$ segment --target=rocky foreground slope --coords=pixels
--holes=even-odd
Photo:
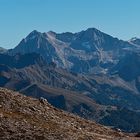
[[[2,88],[0,88],[0,139],[3,140],[7,140],[11,139],[13,140],[26,139],[31,140],[29,139],[44,140],[96,140],[100,139],[105,140],[105,139],[110,140],[110,139],[114,140],[121,139],[133,139],[132,137],[125,134],[124,133],[112,130],[110,128],[104,127],[94,122],[88,121],[86,120],[68,113],[64,112],[53,107],[43,98],[40,98],[39,100],[24,96],[16,92]]]

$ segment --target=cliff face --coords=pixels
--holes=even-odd
[[[46,33],[41,33],[37,31],[33,31],[18,44],[14,49],[10,50],[8,50],[8,53],[13,55],[19,53],[23,54],[34,53],[32,52],[38,53],[48,62],[54,62],[58,65],[56,66],[78,73],[107,73],[113,66],[117,64],[117,62],[121,60],[123,56],[132,50],[138,50],[137,46],[133,43],[120,40],[102,32],[94,28],[90,28],[86,30],[76,33],[65,33],[59,34],[51,31]]]
[[[100,139],[105,139],[109,140],[110,139],[125,138],[129,138],[131,137],[123,133],[112,130],[109,128],[100,125],[94,122],[89,121],[57,109],[51,106],[44,98],[40,98],[39,100],[24,96],[16,92],[11,91],[3,88],[0,88],[0,139],[2,140],[15,139],[13,140],[20,139],[28,139],[45,140],[43,139],[52,140],[56,140],[54,139],[61,140],[84,140],[86,139],[91,140],[96,139],[96,140]]]

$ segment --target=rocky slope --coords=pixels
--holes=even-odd
[[[130,53],[128,54],[121,60],[119,62],[112,70],[112,74],[118,74],[119,76],[120,77],[126,81],[130,81],[129,82],[131,81],[138,80],[140,76],[140,52],[136,52],[138,53]]]
[[[94,139],[99,140],[105,140],[129,139],[133,139],[133,138],[126,134],[112,130],[109,128],[100,125],[94,122],[88,121],[68,113],[64,112],[53,107],[43,98],[40,98],[39,100],[24,96],[16,92],[11,91],[6,89],[0,88],[0,139],[3,140],[9,140],[13,139],[16,140],[20,139],[39,140],[74,140],[87,140],[85,139],[92,140]]]

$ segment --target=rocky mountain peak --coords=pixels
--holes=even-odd
[[[97,66],[101,63],[109,65],[116,64],[119,60],[124,54],[125,52],[124,48],[128,48],[126,49],[129,50],[129,48],[133,48],[134,45],[124,41],[118,39],[104,33],[94,28],[88,28],[87,30],[76,33],[72,33],[68,32],[64,33],[56,33],[52,31],[50,31],[46,33],[41,33],[37,31],[36,30],[32,32],[24,39],[12,50],[10,50],[10,54],[22,53],[22,54],[35,52],[40,54],[47,62],[55,62],[58,67],[64,68],[70,70],[74,72],[87,73],[92,71],[93,67],[98,67],[102,70],[101,66]]]
[[[84,42],[84,40],[89,41],[92,39],[97,40],[97,38],[100,38],[102,33],[102,32],[98,30],[95,28],[89,28],[86,30],[82,31],[78,33],[77,32],[77,37],[83,40]]]
[[[129,42],[135,45],[136,45],[140,46],[140,38],[134,37],[133,38],[129,40]]]
[[[87,28],[89,29],[85,30],[85,32],[92,33],[100,33],[102,31],[97,30],[99,29],[93,28]]]
[[[38,36],[42,33],[36,30],[34,30],[30,33],[29,34],[27,37]]]
[[[53,36],[56,36],[56,33],[54,31],[50,31],[45,34],[49,34]]]

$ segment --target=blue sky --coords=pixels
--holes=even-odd
[[[140,37],[140,0],[0,0],[0,46],[7,48],[12,48],[16,46],[21,40],[23,38],[33,30],[35,29],[42,32],[46,32],[52,30],[58,32],[63,32],[68,31],[75,32],[79,31],[84,30],[90,27],[94,27],[104,32],[121,39],[127,40],[134,36]]]

